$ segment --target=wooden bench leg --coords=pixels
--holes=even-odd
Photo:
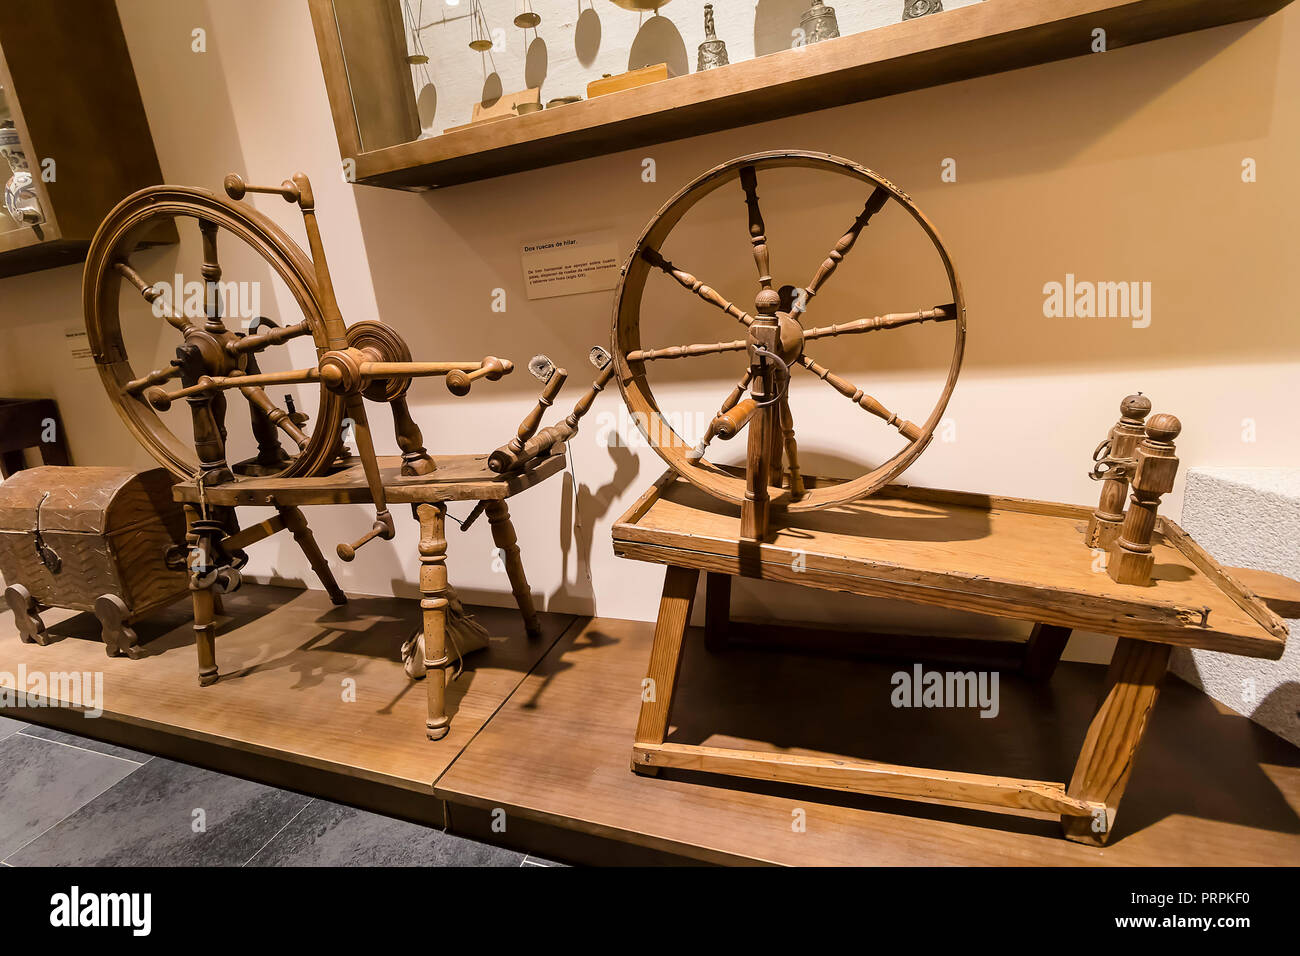
[[[339,586],[328,564],[317,543],[305,517],[297,506],[284,506],[276,509],[284,521],[285,526],[291,533],[334,604],[341,605],[347,603],[347,597]]]
[[[421,603],[425,658],[427,706],[426,732],[429,740],[439,740],[449,733],[450,719],[446,713],[446,695],[447,669],[452,663],[446,652],[446,618],[449,601],[447,597],[448,576],[446,568],[445,505],[441,503],[422,503],[416,509],[420,527],[419,554],[421,563],[419,585],[422,597]]]
[[[711,572],[706,572],[705,632],[705,643],[708,650],[715,652],[725,650],[729,643],[730,613],[730,604],[732,585],[732,577],[726,574]]]
[[[215,657],[215,644],[216,630],[214,600],[214,594],[210,587],[192,590],[194,617],[194,626],[198,664],[198,681],[200,686],[209,686],[218,680],[219,675]]]
[[[684,635],[690,619],[700,571],[671,565],[667,567],[647,677],[648,683],[643,684],[642,701],[635,738],[637,743],[663,743],[667,732],[672,700],[680,666]],[[632,769],[641,773],[657,774],[659,768],[638,765],[634,759]]]
[[[1071,634],[1071,628],[1035,623],[1026,646],[1023,664],[1024,674],[1031,680],[1043,682],[1049,681],[1059,662]]]
[[[1104,807],[1091,817],[1061,817],[1067,839],[1099,846],[1107,841],[1140,744],[1149,723],[1168,664],[1171,646],[1122,638],[1117,643],[1106,677],[1101,703],[1090,725],[1067,791],[1069,796],[1100,804]]]
[[[523,618],[526,632],[529,638],[541,637],[542,630],[525,573],[517,541],[517,536],[512,524],[507,504],[504,500],[485,501],[485,511],[488,518],[494,543],[501,551],[514,597]]]

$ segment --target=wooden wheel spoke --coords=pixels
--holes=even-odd
[[[752,379],[753,373],[752,369],[747,369],[740,381],[724,400],[718,412],[711,421],[701,441],[687,453],[687,460],[696,463],[702,459],[710,443],[719,433],[719,429],[725,427],[727,420],[726,416],[736,407],[744,395]]]
[[[957,310],[954,303],[929,309],[905,313],[892,313],[869,318],[864,318],[845,323],[807,329],[802,333],[805,340],[844,334],[853,334],[897,328],[928,321],[944,322],[956,320]]]
[[[113,265],[114,270],[134,286],[151,306],[162,295],[161,291],[154,285],[146,283],[140,275],[132,268],[126,260],[118,260]],[[192,325],[183,314],[177,314],[173,311],[162,317],[171,325],[182,332]],[[168,303],[174,308],[175,303]]]
[[[146,389],[153,386],[160,385],[175,378],[180,375],[180,368],[173,365],[151,371],[146,375],[128,382],[122,389],[123,393],[129,395],[138,395]]]
[[[891,194],[883,187],[877,187],[868,199],[862,211],[832,249],[805,288],[806,296],[805,304],[815,296],[826,281],[853,247],[858,237],[870,220],[885,205]]]
[[[762,289],[771,289],[772,279],[764,222],[759,204],[757,193],[756,171],[753,166],[745,166],[740,169],[740,181],[745,194],[749,221],[749,231],[755,262],[759,275],[759,282]]]
[[[684,288],[696,294],[705,301],[715,306],[747,326],[754,321],[752,317],[691,274],[678,269],[655,250],[648,247],[642,250],[641,255],[648,263],[673,278]]]
[[[895,428],[910,441],[916,441],[922,434],[921,428],[912,422],[904,420],[889,410],[877,400],[849,381],[833,373],[804,354],[798,359],[798,363],[828,384],[837,391],[871,414],[876,416]]]
[[[217,239],[218,227],[215,222],[200,218],[199,223],[202,238],[203,258],[201,269],[205,287],[205,301],[206,329],[214,333],[227,331],[223,321],[220,283],[222,272],[217,253]]]
[[[645,350],[635,350],[627,354],[628,361],[645,361],[677,359],[744,350],[747,346],[747,339],[713,343],[683,345]]]

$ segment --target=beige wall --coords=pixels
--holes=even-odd
[[[519,362],[542,350],[571,369],[575,398],[588,345],[607,342],[611,293],[530,302],[523,296],[519,242],[573,229],[612,228],[628,248],[649,216],[682,185],[712,165],[748,151],[790,146],[832,152],[876,168],[910,193],[943,233],[965,283],[971,317],[967,359],[949,414],[956,440],[936,443],[906,475],[916,483],[1073,501],[1093,499],[1087,456],[1112,423],[1120,396],[1139,388],[1184,420],[1180,454],[1187,465],[1300,465],[1300,425],[1295,414],[1300,335],[1292,275],[1300,254],[1296,161],[1300,151],[1300,12],[890,98],[423,194],[352,187],[343,181],[305,3],[121,0],[121,13],[166,180],[217,188],[228,170],[269,182],[300,168],[312,176],[339,298],[350,321],[380,315],[403,332],[418,357],[471,358],[500,351]],[[653,452],[598,444],[622,405],[610,391],[573,447],[578,526],[560,480],[522,496],[514,509],[531,580],[550,608],[645,619],[654,616],[661,569],[612,558],[608,525],[662,470]],[[61,329],[81,322],[77,267],[0,280],[0,393],[57,398],[78,463],[149,463],[109,408],[93,371],[76,371],[62,350]],[[817,302],[819,323],[943,302],[930,262],[898,224],[881,221]],[[922,420],[938,389],[947,332],[927,327],[815,353],[910,417]],[[779,281],[803,281],[859,207],[851,191],[775,178],[761,184]],[[506,439],[536,389],[522,372],[456,401],[438,385],[417,384],[414,403],[432,451],[485,451]],[[882,428],[807,377],[792,387],[800,434],[809,462],[831,473],[887,448]],[[753,284],[739,195],[718,197],[669,251],[674,259],[744,303]],[[1045,319],[1043,286],[1069,273],[1088,280],[1152,282],[1153,322],[1140,330],[1124,319]],[[739,611],[900,625],[916,611],[833,596],[748,588]],[[396,542],[377,544],[341,573],[345,588],[372,593],[410,592],[416,563],[412,523],[403,522]],[[507,604],[505,576],[493,571],[486,523],[451,537],[451,578],[471,599]],[[658,289],[654,335],[656,344],[734,337],[733,327],[673,289]],[[717,361],[690,378],[674,368],[660,395],[675,406],[707,413],[736,380],[736,366]],[[290,542],[255,548],[254,571],[295,578],[304,567]],[[323,542],[353,537],[368,523],[360,507],[312,515]],[[148,263],[160,277],[197,266],[197,238],[189,234],[180,249],[155,254]],[[145,323],[141,365],[163,361],[174,346],[170,331]],[[299,235],[297,212],[276,198],[255,204]],[[208,29],[208,53],[191,53],[190,30]],[[943,159],[956,159],[957,183],[939,180]],[[1241,182],[1241,163],[1257,160],[1258,183]],[[507,312],[489,311],[495,288],[507,290]],[[656,182],[641,181],[644,158],[655,159]],[[971,623],[927,615],[941,629]],[[1243,421],[1253,422],[1255,441],[1243,441]]]

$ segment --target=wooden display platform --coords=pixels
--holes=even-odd
[[[544,636],[530,641],[515,608],[468,608],[493,636],[487,648],[468,656],[464,673],[447,687],[447,710],[453,717],[448,737],[434,743],[425,738],[425,688],[404,674],[399,648],[421,624],[418,600],[353,595],[346,606],[334,607],[326,593],[250,584],[225,597],[221,642],[224,673],[219,683],[200,688],[193,677],[194,634],[187,601],[149,616],[138,628],[145,654],[140,660],[107,657],[92,615],[47,611],[53,643],[45,647],[20,643],[11,614],[0,615],[0,669],[12,677],[22,666],[30,673],[103,671],[104,716],[91,721],[67,709],[27,708],[6,715],[148,749],[163,748],[170,756],[213,764],[214,745],[224,751],[219,767],[249,776],[271,776],[276,783],[356,800],[348,781],[359,781],[430,797],[432,784],[574,619],[568,615],[540,614]],[[423,819],[431,815],[390,793],[382,808]],[[355,701],[347,702],[345,681],[355,681]],[[303,776],[304,769],[326,772],[326,776]],[[256,758],[271,758],[279,770]]]
[[[601,838],[710,862],[803,865],[1300,865],[1300,751],[1178,680],[1170,680],[1149,731],[1111,842],[1103,849],[1061,840],[1056,816],[1024,811],[995,816],[980,810],[665,770],[657,779],[633,774],[628,759],[654,625],[598,618],[568,631],[437,783],[435,793],[447,801],[452,830],[481,834],[480,818],[498,807],[506,809],[509,836],[537,826],[559,828],[576,842]],[[1048,686],[1003,672],[999,716],[983,720],[971,709],[893,709],[890,676],[901,667],[874,662],[736,648],[717,654],[705,650],[702,629],[689,630],[670,741],[807,754],[839,753],[905,761],[919,754],[959,770],[992,765],[1000,772],[1045,777],[1067,773],[1096,703],[1105,668],[1063,663]],[[565,838],[555,835],[547,848],[559,854]]]
[[[740,512],[669,473],[653,485],[613,527],[615,553],[622,557],[944,607],[1155,642],[1275,659],[1283,653],[1287,629],[1268,609],[1171,521],[1161,516],[1152,545],[1156,561],[1152,587],[1122,586],[1109,578],[1082,539],[1091,507],[896,485],[870,498],[823,511],[786,515],[762,546],[739,542]]]

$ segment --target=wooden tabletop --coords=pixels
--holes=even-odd
[[[1153,542],[1156,559],[1153,585],[1146,587],[1116,584],[1082,539],[1090,508],[1058,503],[897,486],[845,506],[776,518],[771,539],[758,547],[739,540],[739,509],[709,496],[683,480],[664,475],[613,528],[615,553],[631,558],[951,608],[1114,635],[1273,659],[1280,658],[1285,645],[1286,626],[1266,605],[1216,563],[1172,522],[1162,519]]]
[[[407,477],[400,474],[401,458],[394,455],[378,458],[388,503],[428,503],[470,500],[499,500],[511,497],[563,470],[566,458],[563,445],[559,450],[523,472],[501,475],[488,470],[488,455],[436,455],[437,470],[429,476]],[[246,478],[221,485],[208,485],[204,490],[208,504],[220,506],[292,506],[373,502],[360,461],[356,459],[353,464],[324,476],[305,478]],[[188,503],[200,502],[198,484],[190,481],[177,484],[174,490],[175,500]]]

